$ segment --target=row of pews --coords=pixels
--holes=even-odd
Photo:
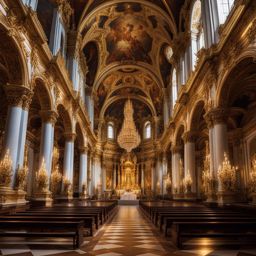
[[[5,238],[13,237],[18,238],[69,238],[72,242],[72,248],[78,248],[83,244],[84,236],[93,236],[94,232],[110,218],[114,213],[117,205],[117,201],[87,201],[85,202],[80,201],[72,203],[57,204],[51,207],[47,207],[31,208],[27,210],[10,214],[11,213],[0,215],[0,237]]]
[[[190,248],[196,246],[228,246],[234,248],[251,245],[255,245],[256,239],[256,216],[247,212],[242,212],[238,210],[216,207],[213,208],[207,207],[201,204],[164,201],[140,201],[140,208],[143,212],[152,222],[167,237],[171,236],[172,241],[179,249]]]

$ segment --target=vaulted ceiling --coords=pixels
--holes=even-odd
[[[122,117],[116,113],[122,112],[122,107],[124,103],[124,99],[129,97],[132,101],[135,109],[142,112],[142,116],[136,115],[137,123],[137,127],[141,126],[140,122],[148,118],[155,117],[162,118],[164,93],[165,89],[170,82],[171,73],[173,68],[172,55],[173,40],[179,32],[180,23],[179,21],[180,13],[184,4],[185,0],[142,0],[138,1],[132,0],[128,1],[116,0],[93,0],[70,0],[74,9],[73,26],[78,30],[81,37],[79,41],[80,55],[83,62],[87,64],[86,70],[87,86],[91,87],[95,96],[95,123],[97,129],[97,121],[105,117]],[[147,111],[141,111],[141,109],[147,109]]]

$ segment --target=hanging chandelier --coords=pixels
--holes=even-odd
[[[125,103],[124,110],[124,119],[121,130],[117,138],[118,143],[121,148],[125,149],[128,153],[132,151],[134,148],[138,147],[141,141],[140,135],[139,134],[136,128],[133,118],[133,112],[134,112],[132,103],[129,98]]]

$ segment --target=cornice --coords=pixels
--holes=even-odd
[[[233,35],[235,29],[239,28],[240,21],[243,17],[243,15],[246,11],[248,6],[254,1],[250,0],[237,0],[236,4],[236,8],[230,14],[226,22],[222,27],[220,37],[218,44],[214,44],[208,49],[202,49],[198,54],[198,62],[196,66],[195,71],[191,73],[185,85],[182,85],[178,95],[177,103],[173,109],[172,122],[176,122],[184,113],[185,109],[184,107],[190,99],[186,96],[192,94],[192,91],[196,91],[198,86],[200,86],[200,81],[203,73],[203,78],[207,77],[208,72],[207,71],[208,69],[204,72],[205,67],[211,68],[211,67],[216,61],[212,60],[217,59],[217,65],[221,60],[222,56],[221,55],[224,49],[226,44],[230,39]],[[172,134],[172,131],[167,131],[166,130],[161,138],[161,142],[164,143],[169,135]],[[245,29],[244,25],[242,24],[243,28]],[[167,130],[171,128],[167,127]],[[234,52],[236,49],[234,47]],[[239,31],[241,32],[241,28]],[[244,40],[246,40],[246,36]],[[250,33],[250,31],[247,32]]]

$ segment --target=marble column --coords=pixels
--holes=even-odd
[[[224,153],[228,153],[228,142],[227,123],[226,125],[227,117],[227,112],[225,109],[221,108],[215,108],[208,112],[206,116],[211,122],[212,126],[212,138],[213,142],[211,143],[213,147],[214,155],[214,166],[213,164],[214,169],[214,173],[217,175],[218,168],[222,165],[224,158]],[[210,149],[211,151],[211,146]]]
[[[174,195],[180,193],[180,186],[182,181],[180,179],[180,173],[179,166],[181,158],[181,154],[182,148],[181,146],[174,145],[171,150],[172,152],[172,192]]]
[[[208,119],[208,123],[210,122],[213,130],[212,132],[213,148],[214,154],[213,175],[218,181],[217,176],[218,170],[221,165],[222,167],[222,165],[224,158],[224,153],[229,153],[228,150],[228,142],[227,123],[226,125],[228,115],[227,110],[223,108],[215,108],[211,110],[206,114],[206,118]],[[221,193],[216,194],[218,195],[218,203],[223,204],[225,200],[222,195],[222,190],[220,182],[218,182],[218,186],[217,190]]]
[[[196,136],[194,132],[189,131],[189,132],[184,133],[183,137],[184,143],[184,168],[185,176],[186,178],[189,174],[190,175],[192,180],[191,192],[195,198],[196,194],[196,181],[195,162],[195,142]]]
[[[6,124],[5,141],[3,153],[5,154],[9,149],[10,157],[12,161],[12,169],[13,173],[12,177],[11,186],[13,189],[15,186],[15,181],[16,173],[18,166],[23,166],[24,156],[25,141],[26,135],[28,115],[28,110],[32,97],[32,92],[27,88],[23,86],[9,84],[3,87],[6,93],[9,106],[8,105],[8,110]]]
[[[52,167],[52,157],[54,141],[54,127],[57,120],[57,113],[53,111],[41,111],[40,113],[42,121],[41,137],[40,148],[39,160],[39,164],[38,168],[40,168],[44,160],[45,164],[48,175],[48,179],[50,180],[51,171]],[[50,184],[50,182],[47,183]]]
[[[74,157],[74,143],[76,136],[76,134],[74,133],[68,133],[64,134],[66,140],[65,143],[64,159],[63,170],[63,176],[73,184],[73,175]]]
[[[112,184],[113,188],[114,189],[115,189],[117,185],[116,183],[117,175],[117,165],[115,162],[113,165],[113,184],[112,182],[113,186]]]
[[[167,159],[166,152],[164,152],[162,158],[162,166],[163,170],[162,174],[164,179],[163,180],[163,195],[167,194],[166,186],[167,172],[168,172]]]
[[[144,163],[142,163],[140,164],[141,168],[141,186],[142,194],[146,193],[145,192],[145,168]]]
[[[83,196],[82,193],[84,192],[83,190],[83,186],[85,186],[88,191],[87,173],[88,167],[88,148],[86,147],[81,147],[80,149],[79,147],[80,153],[79,171],[79,194]]]
[[[92,171],[93,162],[92,164],[93,158],[92,159],[92,154],[90,151],[90,155],[88,159],[89,159],[88,170],[88,192],[90,197],[92,197],[93,193],[92,180],[93,180],[92,173],[93,169]]]

